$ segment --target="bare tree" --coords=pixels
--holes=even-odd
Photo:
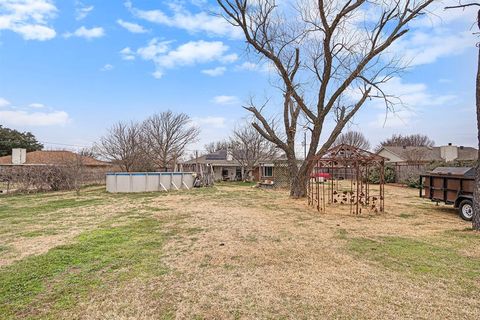
[[[360,132],[356,131],[348,131],[348,132],[340,134],[332,145],[332,146],[336,146],[341,144],[345,144],[353,146],[357,148],[363,149],[366,150],[370,149],[370,143],[366,137]]]
[[[220,141],[213,142],[207,143],[209,144],[204,145],[204,148],[207,153],[213,153],[221,150],[225,150],[228,149],[228,141],[224,140],[220,140]]]
[[[397,146],[422,147],[424,146],[429,147],[433,147],[435,144],[435,142],[425,135],[419,134],[403,135],[399,134],[395,134],[391,137],[386,139],[380,142],[379,146],[377,146],[376,151],[380,150],[384,146]]]
[[[80,196],[80,190],[84,183],[85,169],[85,158],[88,156],[81,153],[83,152],[87,153],[88,151],[86,150],[79,153],[73,153],[71,157],[70,156],[66,157],[61,161],[61,165],[63,169],[69,176],[68,183],[68,189],[75,190],[76,194]]]
[[[480,161],[480,95],[480,47],[477,42],[478,53],[477,62],[476,89],[476,104],[477,126],[478,151],[477,160],[475,180],[475,185],[473,197],[473,209],[472,226],[474,230],[480,230]],[[480,2],[463,3],[459,1],[459,5],[447,7],[444,9],[464,9],[468,7],[480,7]],[[480,30],[480,10],[478,10],[476,20],[477,26]]]
[[[231,154],[233,159],[239,162],[243,169],[242,176],[243,181],[249,176],[250,176],[255,166],[262,162],[269,161],[278,156],[278,150],[275,145],[266,139],[254,128],[248,123],[235,129],[228,143]]]
[[[86,165],[88,164],[89,158],[95,159],[97,155],[95,148],[83,148],[77,152],[71,152],[65,153],[63,159],[60,160],[59,166],[68,178],[65,182],[68,190],[74,190],[78,196],[82,187],[87,183],[97,182],[98,179],[93,180],[91,170],[88,170]],[[105,172],[101,172],[96,175],[104,176]]]
[[[123,170],[128,172],[135,171],[143,171],[146,165],[141,126],[135,122],[118,122],[111,127],[106,135],[101,138],[99,143],[95,145],[96,152],[106,159],[119,166]]]
[[[275,118],[268,118],[266,110],[269,102],[258,105],[253,100],[246,108],[254,117],[253,126],[268,140],[284,151],[288,159],[291,185],[291,197],[302,197],[306,195],[306,186],[313,163],[310,159],[327,151],[337,138],[341,131],[368,99],[382,98],[387,108],[392,110],[397,100],[389,93],[384,91],[384,84],[403,68],[401,62],[386,51],[389,47],[408,32],[408,24],[422,13],[434,0],[320,0],[316,1],[298,0],[292,9],[290,2],[277,4],[275,0],[217,0],[227,21],[243,31],[248,48],[276,70],[279,82],[278,86],[283,95],[282,122],[275,121]],[[306,159],[299,167],[295,152],[297,126],[304,117],[312,134]],[[335,118],[334,128],[329,132],[324,132],[325,120]],[[326,141],[319,147],[320,137],[324,133]]]
[[[166,171],[174,168],[178,160],[184,155],[186,146],[196,140],[200,132],[199,128],[193,125],[188,115],[183,113],[175,114],[171,111],[167,111],[152,116],[145,120],[142,126],[143,132],[145,139],[145,151],[152,163],[155,167]]]

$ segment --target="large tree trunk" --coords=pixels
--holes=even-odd
[[[480,230],[480,168],[479,164],[480,156],[480,48],[479,46],[477,67],[476,90],[476,105],[477,123],[477,127],[478,149],[479,147],[476,169],[475,183],[474,194],[474,212],[472,220],[472,225],[474,230]]]
[[[307,178],[304,176],[298,174],[293,177],[292,178],[291,184],[290,195],[294,198],[299,198],[306,197],[307,195]]]
[[[309,176],[308,171],[307,165],[305,162],[299,169],[297,159],[289,159],[290,185],[290,196],[294,198],[302,198],[307,196],[307,188]]]

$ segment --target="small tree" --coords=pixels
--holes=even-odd
[[[232,136],[229,141],[228,145],[233,159],[239,162],[243,169],[242,181],[246,179],[246,177],[250,176],[255,166],[264,161],[270,161],[277,156],[278,151],[275,145],[266,139],[256,130],[248,123],[235,129]]]
[[[43,149],[43,145],[37,141],[36,137],[30,132],[20,132],[16,130],[7,128],[0,125],[0,156],[11,155],[13,148],[23,148],[27,150],[27,152],[41,150]]]
[[[142,127],[142,131],[145,141],[145,153],[150,161],[155,167],[166,171],[170,168],[173,169],[180,158],[184,156],[186,146],[192,142],[196,141],[200,132],[199,128],[193,125],[189,116],[184,113],[175,114],[171,111],[166,111],[152,116],[144,121]]]
[[[366,150],[370,149],[370,143],[366,137],[360,132],[356,131],[348,131],[348,132],[340,134],[337,139],[332,145],[332,146],[336,146],[341,144],[345,144],[353,146],[357,148],[358,148]]]
[[[94,148],[96,152],[106,159],[119,166],[123,170],[128,172],[135,171],[144,171],[148,166],[144,152],[143,140],[141,127],[138,123],[132,122],[118,122],[111,127],[105,136],[101,137],[100,141]]]

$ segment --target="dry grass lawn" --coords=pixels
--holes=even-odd
[[[70,193],[54,193],[0,198],[0,318],[15,319],[310,319],[326,318],[347,319],[480,319],[480,235],[470,230],[470,223],[461,220],[453,208],[435,204],[418,198],[417,190],[395,187],[386,187],[386,213],[351,216],[345,207],[335,207],[327,213],[319,213],[307,206],[305,200],[291,200],[285,192],[259,190],[243,184],[222,184],[213,188],[167,193],[110,195],[98,187],[83,190],[80,196]]]

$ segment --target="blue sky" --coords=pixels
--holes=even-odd
[[[241,107],[252,96],[263,98],[277,94],[270,86],[273,75],[252,56],[245,53],[244,43],[238,31],[231,28],[220,18],[209,14],[217,9],[212,1],[151,1],[0,0],[0,124],[17,129],[31,131],[50,148],[89,146],[105,133],[109,126],[120,120],[141,120],[153,113],[169,109],[189,114],[202,130],[201,140],[189,149],[201,149],[204,143],[225,137],[247,114]],[[431,8],[433,13],[412,24],[410,33],[392,49],[397,53],[412,60],[411,68],[388,85],[391,90],[400,94],[406,106],[385,118],[385,111],[375,102],[368,104],[355,118],[350,128],[364,132],[374,145],[393,133],[425,133],[440,145],[450,142],[460,145],[476,146],[474,84],[476,68],[476,39],[471,28],[475,15],[474,10],[446,12],[441,8],[450,1],[444,1]]]

